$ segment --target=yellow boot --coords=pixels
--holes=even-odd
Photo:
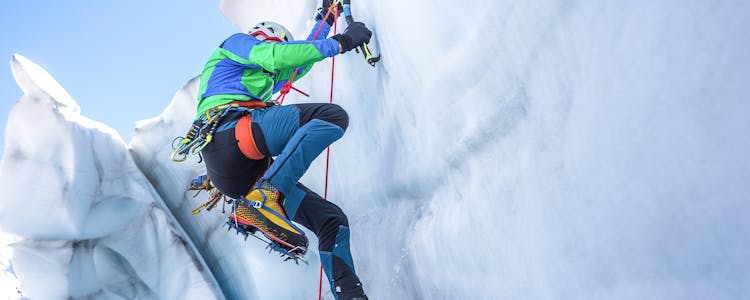
[[[308,242],[303,231],[296,226],[288,219],[280,202],[281,196],[277,189],[267,182],[262,182],[260,186],[250,192],[242,199],[238,199],[229,220],[238,225],[244,225],[244,227],[249,227],[249,231],[259,230],[267,237],[289,251],[300,253],[305,253]]]

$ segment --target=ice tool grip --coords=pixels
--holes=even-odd
[[[375,67],[376,63],[380,60],[380,54],[376,57],[372,55],[367,43],[363,43],[363,45],[359,48],[361,48],[364,54],[366,60],[371,66]]]
[[[364,43],[356,49],[357,53],[361,51],[366,61],[372,66],[375,67],[377,62],[379,62],[381,58],[379,52],[374,53],[377,55],[374,55],[368,44],[369,43]],[[351,13],[351,9],[350,4],[351,0],[343,0],[343,6],[345,19],[348,25],[349,25],[355,21]],[[372,38],[371,36],[371,41],[374,40],[374,32]]]

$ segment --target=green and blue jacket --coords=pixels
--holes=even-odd
[[[235,101],[257,100],[270,101],[273,94],[279,91],[290,79],[296,68],[301,68],[294,81],[305,75],[310,69],[314,63],[335,55],[339,52],[338,41],[326,37],[330,30],[330,25],[319,20],[306,40],[279,43],[259,41],[256,37],[241,33],[235,34],[226,39],[212,55],[206,64],[201,75],[198,97],[198,116],[202,115],[207,109]],[[316,40],[312,39],[319,26],[323,26]]]

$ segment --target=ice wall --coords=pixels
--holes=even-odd
[[[373,70],[356,53],[336,57],[335,102],[347,108],[352,121],[345,137],[333,145],[330,197],[350,215],[354,259],[367,290],[374,299],[732,299],[750,297],[750,222],[747,218],[750,175],[750,130],[749,73],[748,4],[735,1],[638,1],[618,2],[564,1],[474,1],[470,3],[418,0],[414,1],[352,1],[353,14],[375,30],[384,60]],[[276,9],[250,0],[223,0],[223,12],[235,24],[249,24],[275,16],[275,20],[297,29],[310,20],[277,14]],[[322,62],[298,86],[313,93],[313,100],[296,97],[292,101],[327,101],[330,65]],[[322,191],[323,167],[319,160],[304,179],[310,187]],[[296,1],[274,1],[279,6],[295,6]]]
[[[4,191],[0,210],[0,230],[21,238],[13,244],[12,269],[21,281],[24,295],[33,299],[155,299],[222,298],[215,281],[189,239],[185,235],[151,185],[132,160],[125,144],[116,132],[105,125],[81,116],[79,106],[45,70],[20,55],[14,55],[11,64],[14,75],[24,94],[11,111],[6,131],[5,150],[0,166],[0,190]]]
[[[749,68],[749,4],[732,1],[631,1],[627,2],[478,0],[466,5],[451,1],[360,1],[352,3],[353,14],[374,30],[384,59],[374,70],[355,52],[336,57],[335,101],[348,111],[352,121],[346,135],[332,147],[329,198],[349,214],[354,261],[371,299],[742,299],[750,297],[750,222],[747,217],[750,174]],[[9,119],[5,156],[0,167],[0,184],[6,195],[0,208],[0,228],[26,238],[15,246],[14,268],[32,299],[90,295],[117,298],[158,294],[180,299],[174,274],[188,273],[198,284],[183,292],[203,298],[219,297],[198,267],[195,253],[200,253],[228,299],[313,299],[317,293],[317,252],[307,254],[312,266],[293,266],[263,252],[261,243],[243,240],[221,229],[227,214],[217,210],[191,217],[190,210],[206,199],[184,192],[190,178],[203,172],[195,159],[179,164],[169,162],[169,140],[186,132],[193,116],[197,84],[194,79],[181,89],[160,116],[139,123],[128,153],[117,135],[99,123],[81,117],[74,101],[46,74],[28,65],[15,74],[26,94]],[[220,3],[224,14],[243,31],[256,22],[270,19],[287,25],[299,39],[309,32],[316,2],[225,0]],[[310,100],[292,94],[285,103],[328,101],[330,62],[321,62],[296,86],[313,94]],[[321,156],[302,180],[307,186],[323,193],[324,164]],[[159,245],[182,236],[186,245],[163,250],[128,249],[136,244]],[[39,127],[49,131],[41,142],[33,134]],[[135,288],[123,289],[121,283],[136,279]],[[108,213],[117,208],[117,219]]]

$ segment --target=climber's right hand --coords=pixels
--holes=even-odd
[[[362,45],[369,42],[372,35],[372,32],[361,22],[353,22],[346,29],[343,34],[338,34],[333,36],[332,38],[338,41],[340,46],[340,53],[344,53]]]

